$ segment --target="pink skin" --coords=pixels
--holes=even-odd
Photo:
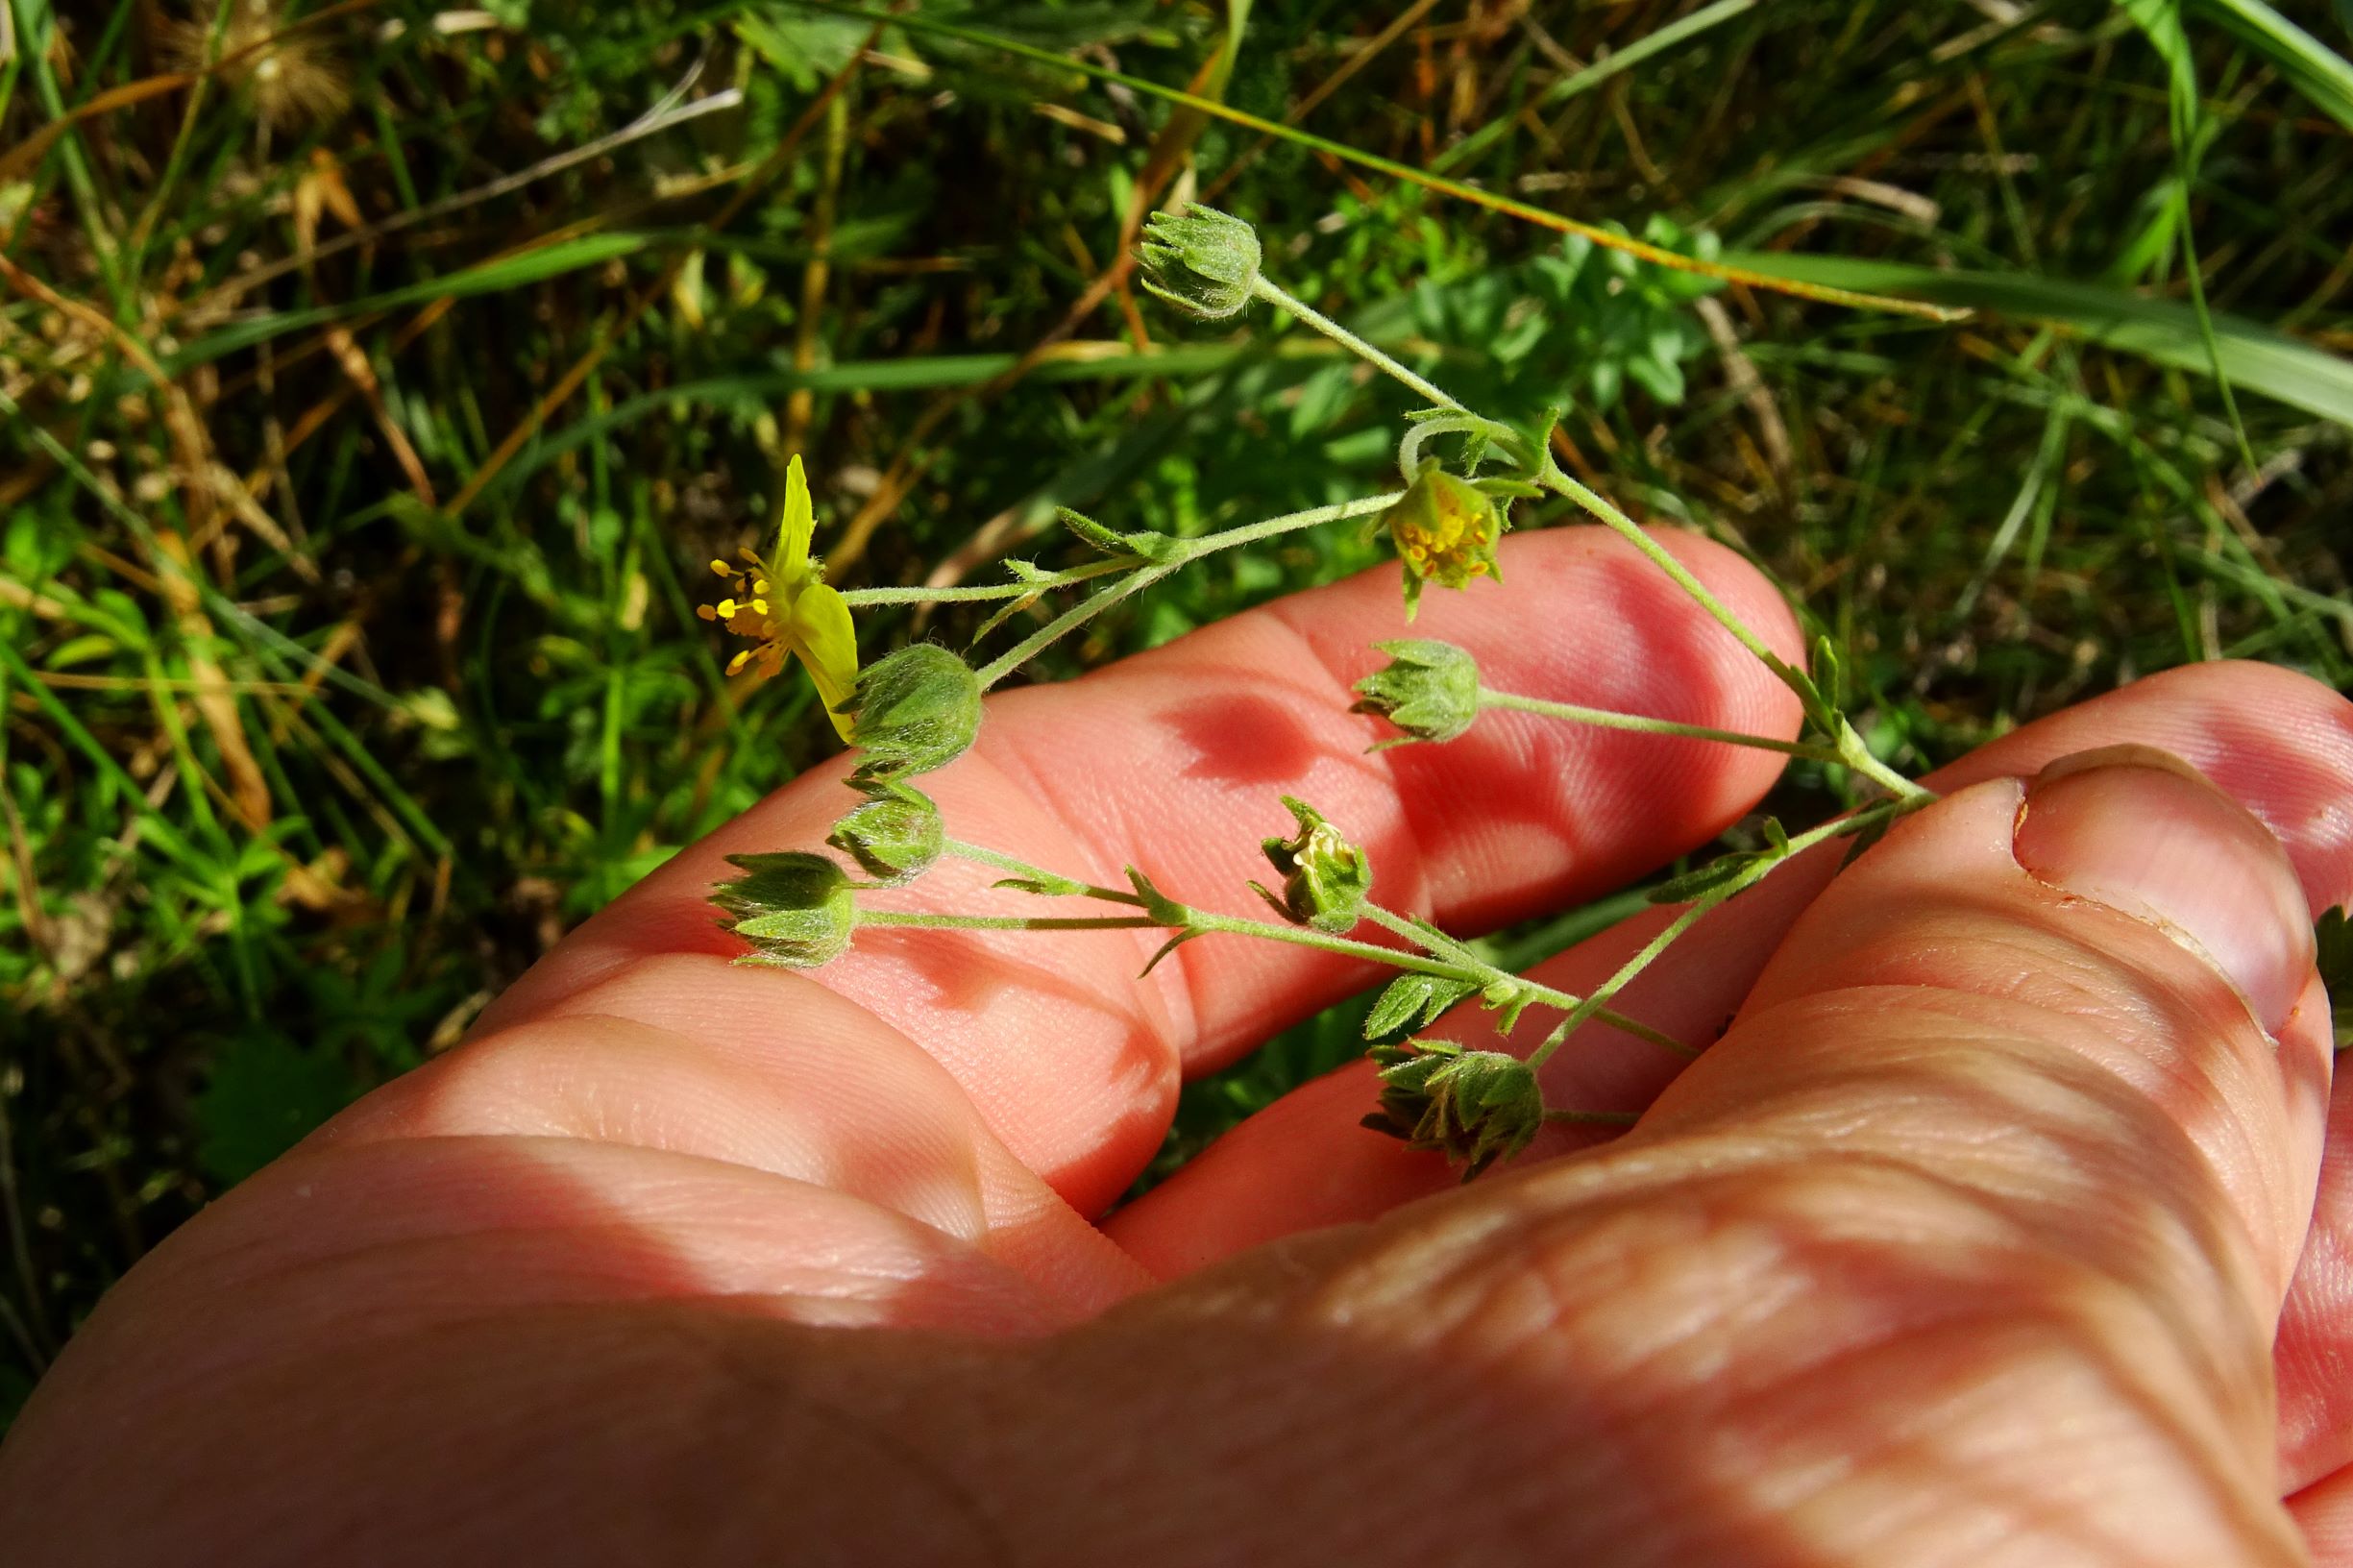
[[[1235,938],[1195,942],[1139,982],[1151,934],[878,933],[814,976],[744,969],[703,898],[728,852],[815,845],[846,802],[833,769],[781,790],[592,919],[495,1005],[468,1045],[373,1096],[174,1237],[103,1303],[0,1450],[0,1532],[16,1561],[743,1560],[1907,1562],[2294,1562],[2285,1493],[2317,1560],[2353,1564],[2353,1387],[2335,1372],[2353,1352],[2353,1111],[2329,1102],[2326,1008],[2311,973],[2309,913],[2353,894],[2353,707],[2307,680],[2260,666],[2205,666],[2157,677],[2005,737],[1931,782],[1952,795],[1832,883],[1833,851],[1724,909],[1628,992],[1625,1010],[1709,1052],[1699,1065],[1597,1026],[1547,1069],[1556,1101],[1651,1113],[1623,1139],[1557,1129],[1512,1172],[1458,1191],[1442,1164],[1355,1126],[1371,1097],[1360,1068],[1303,1087],[1139,1204],[1096,1221],[1153,1151],[1179,1085],[1374,977],[1353,960]],[[1287,600],[1069,685],[995,698],[976,752],[928,781],[958,836],[1101,882],[1134,862],[1177,898],[1241,911],[1282,792],[1308,797],[1368,847],[1382,900],[1468,933],[1602,892],[1707,841],[1763,793],[1778,760],[1752,751],[1494,714],[1456,745],[1365,754],[1384,727],[1344,708],[1398,616],[1388,573]],[[1428,597],[1416,633],[1463,643],[1498,687],[1742,730],[1793,734],[1795,703],[1630,549],[1598,529],[1508,541],[1507,587]],[[1771,589],[1726,551],[1672,532],[1666,543],[1790,657],[1796,630]],[[901,896],[909,908],[1019,908],[976,868],[946,867]],[[1540,976],[1574,991],[1609,972],[1663,911],[1562,954]],[[1377,1452],[1414,1481],[1385,1487],[1363,1468]]]

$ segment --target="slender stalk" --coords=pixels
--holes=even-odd
[[[1525,712],[1606,728],[1699,739],[1752,747],[1832,764],[1844,763],[1843,757],[1835,747],[1726,730],[1499,692],[1482,687],[1478,698],[1480,707]]]
[[[1676,557],[1611,502],[1560,469],[1548,452],[1538,451],[1534,481],[1574,502],[1627,539],[1806,703],[1808,715],[1817,715],[1819,698],[1801,673],[1777,655],[1761,638]],[[1479,419],[1468,407],[1388,355],[1309,306],[1262,275],[1253,281],[1253,293],[1284,309],[1438,406]],[[1875,758],[1840,716],[1834,760],[1875,782],[1900,799],[1924,800],[1932,795]],[[1785,745],[1768,745],[1768,749],[1786,749]]]
[[[1787,853],[1700,897],[1635,953],[1561,1021],[1529,1058],[1531,1067],[1541,1066],[1579,1026],[1592,1017],[1705,915],[1820,844],[1863,832],[1913,808],[1906,802],[1885,802],[1851,816],[1837,819],[1790,839]]]
[[[1256,296],[1280,307],[1395,379],[1435,405],[1469,413],[1465,405],[1379,349],[1293,296],[1262,275],[1253,280],[1252,291]]]
[[[1059,918],[1051,917],[1009,917],[860,910],[856,917],[856,926],[952,930],[1024,930],[1056,931],[1162,928],[1164,922],[1145,917]]]
[[[1420,944],[1441,958],[1450,955],[1487,978],[1488,982],[1507,981],[1519,986],[1532,1002],[1572,1013],[1583,1005],[1583,999],[1508,971],[1483,959],[1466,944],[1432,927],[1419,926],[1401,915],[1370,903],[1363,907],[1366,916],[1395,933]],[[1675,1037],[1616,1011],[1602,1007],[1591,1015],[1622,1032],[1662,1046],[1679,1056],[1696,1060],[1699,1053]]]
[[[1173,564],[1140,568],[1077,603],[977,673],[980,690],[989,690],[1053,643],[1119,601],[1166,577],[1174,569]]]
[[[1047,870],[1004,853],[950,838],[943,845],[942,853],[945,856],[968,861],[1009,872],[1016,876],[1045,884],[1066,886],[1070,891],[1069,895],[1083,896],[1142,908],[1143,900],[1133,892],[1090,884]]]
[[[946,602],[992,601],[1031,596],[1132,568],[1137,562],[1126,558],[1113,558],[1090,563],[1036,580],[971,586],[893,586],[842,590],[841,598],[852,607]]]
[[[1399,497],[1394,493],[1286,514],[1189,540],[1172,541],[1174,548],[1165,558],[1144,565],[1077,603],[977,673],[982,690],[988,690],[1056,641],[1121,600],[1165,578],[1183,566],[1215,552],[1270,537],[1386,510]]]

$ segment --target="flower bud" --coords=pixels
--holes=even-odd
[[[944,844],[944,824],[934,802],[921,793],[897,781],[880,781],[868,786],[869,800],[841,819],[826,842],[853,858],[876,881],[895,886],[916,879],[939,858]]]
[[[883,658],[860,673],[854,692],[841,707],[852,716],[851,741],[866,752],[852,777],[859,785],[940,769],[970,747],[982,717],[982,692],[976,674],[956,653],[936,645],[919,642]]]
[[[1463,1168],[1463,1181],[1474,1178],[1498,1160],[1514,1156],[1529,1145],[1544,1122],[1544,1102],[1534,1070],[1525,1061],[1495,1051],[1470,1051],[1452,1041],[1410,1040],[1402,1044],[1374,1046],[1369,1054],[1381,1068],[1381,1111],[1362,1119],[1366,1127],[1405,1139],[1411,1148],[1438,1150]]]
[[[1251,225],[1216,209],[1191,203],[1183,215],[1160,211],[1149,220],[1138,251],[1144,289],[1187,312],[1208,320],[1235,316],[1248,304],[1261,270],[1262,250]]]
[[[733,855],[728,861],[747,874],[715,887],[711,901],[732,918],[723,923],[751,944],[754,950],[740,961],[790,968],[816,968],[839,956],[849,944],[855,922],[852,884],[842,868],[826,856],[806,852]]]
[[[1391,655],[1392,663],[1355,684],[1360,698],[1351,711],[1382,715],[1407,733],[1382,746],[1386,747],[1416,740],[1445,743],[1458,737],[1469,728],[1479,713],[1480,674],[1473,657],[1456,646],[1434,640],[1393,640],[1373,645],[1378,650]]]
[[[1313,807],[1287,795],[1282,801],[1297,821],[1299,830],[1295,837],[1263,839],[1262,848],[1272,866],[1284,878],[1282,896],[1253,882],[1252,887],[1286,918],[1332,935],[1345,934],[1358,923],[1373,879],[1368,858]]]
[[[1474,485],[1444,471],[1434,458],[1423,463],[1410,487],[1383,515],[1383,522],[1398,551],[1405,569],[1405,597],[1409,621],[1414,614],[1424,583],[1434,581],[1445,588],[1459,589],[1487,575],[1501,581],[1497,544],[1505,523],[1493,499]]]

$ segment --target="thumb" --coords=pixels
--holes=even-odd
[[[1499,1449],[1578,1453],[1585,1507],[1564,1507],[1564,1529],[1609,1560],[2261,1564],[2302,1561],[2274,1477],[2270,1337],[2314,1197],[2329,1064],[2308,918],[2290,862],[2257,820],[2172,758],[2141,750],[2069,758],[2032,781],[1985,782],[1902,821],[1809,908],[1768,968],[1733,1027],[1624,1139],[1593,1155],[1545,1164],[1397,1213],[1319,1284],[1316,1310],[1354,1334],[1404,1334],[1520,1391],[1534,1430],[1498,1434]]]

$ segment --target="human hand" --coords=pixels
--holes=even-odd
[[[1368,981],[1361,966],[1307,949],[1203,940],[1136,979],[1151,933],[879,932],[815,975],[737,968],[704,899],[726,853],[816,845],[844,802],[832,771],[796,781],[592,919],[496,1004],[467,1046],[375,1094],[174,1236],[107,1298],[0,1447],[0,1532],[15,1563],[652,1562],[2247,1564],[2353,1558],[2353,1101],[2330,1115],[2328,1013],[2312,972],[2311,911],[2353,896],[2353,706],[2307,680],[2261,666],[2202,666],[2157,677],[2010,735],[1930,782],[1949,794],[1832,882],[1835,859],[1792,867],[1711,917],[1622,997],[1622,1010],[1708,1050],[1697,1065],[1595,1026],[1550,1064],[1552,1102],[1647,1113],[1624,1138],[1556,1128],[1517,1165],[1458,1189],[1442,1163],[1357,1127],[1373,1089],[1358,1068],[1301,1089],[1135,1205],[1092,1223],[1152,1154],[1179,1084]],[[1279,603],[1072,684],[997,698],[975,751],[927,783],[960,832],[1101,879],[1133,861],[1180,900],[1231,905],[1285,790],[1310,796],[1371,850],[1385,900],[1467,931],[1598,894],[1710,839],[1762,795],[1777,761],[1722,746],[1490,717],[1458,743],[1367,755],[1343,694],[1395,625],[1395,586],[1377,576]],[[1431,602],[1425,621],[1514,687],[1746,731],[1792,732],[1789,697],[1619,541],[1571,528],[1509,541],[1509,587]],[[1793,657],[1796,633],[1770,589],[1726,551],[1678,534],[1675,551]],[[1539,977],[1572,992],[1605,973],[1664,917],[1643,917],[1553,960]],[[2187,759],[2219,790],[2138,752],[2043,772],[2049,762],[2131,743]],[[968,901],[979,882],[942,868],[911,895]]]

